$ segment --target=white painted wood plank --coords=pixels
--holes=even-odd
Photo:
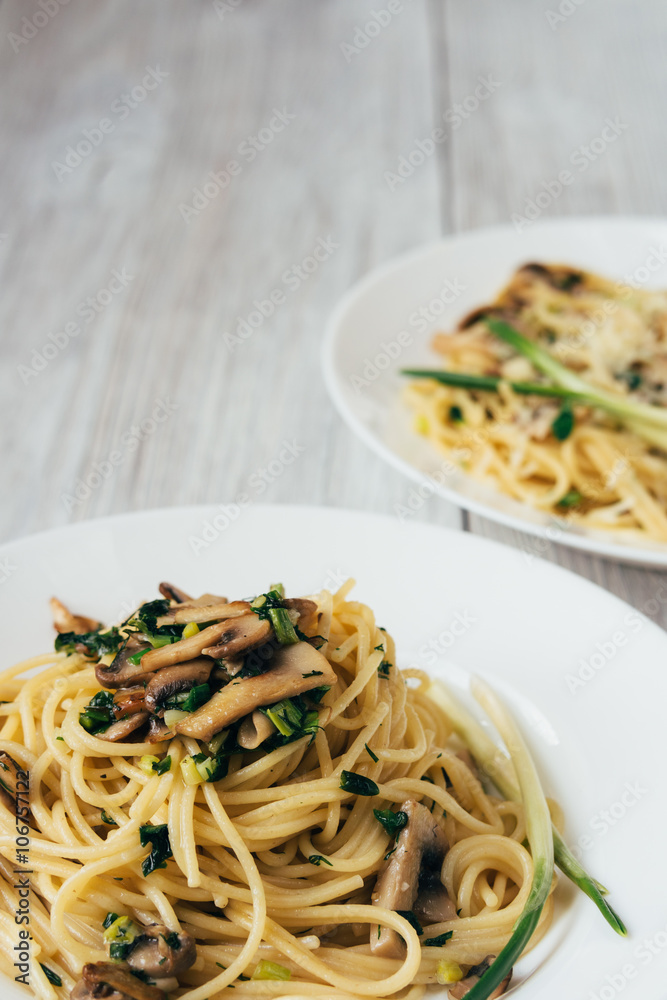
[[[25,44],[6,42],[1,84],[13,96],[0,113],[6,206],[0,250],[4,293],[0,302],[6,361],[1,383],[5,409],[0,452],[12,488],[0,527],[4,537],[110,512],[188,502],[227,502],[242,494],[261,501],[324,503],[390,512],[411,487],[354,438],[331,409],[318,368],[320,340],[326,319],[339,298],[369,267],[439,234],[436,162],[430,163],[399,194],[392,194],[382,176],[431,122],[429,40],[425,2],[417,0],[378,31],[371,1],[310,4],[292,0],[248,0],[220,16],[213,3],[72,0]],[[248,340],[230,350],[224,339],[269,300],[272,290],[280,303]],[[133,276],[89,322],[81,316],[84,299],[104,293],[114,269]],[[0,8],[0,39],[19,31],[25,6],[12,0]],[[460,524],[457,508],[426,504],[418,518]],[[319,243],[335,247],[312,275],[296,271]],[[56,349],[48,340],[69,322],[77,332]],[[40,372],[28,371],[36,352],[54,355]],[[290,457],[283,441],[301,453],[281,468],[278,456]]]

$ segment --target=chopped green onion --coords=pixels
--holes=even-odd
[[[203,704],[210,699],[211,693],[208,683],[205,682],[201,684],[193,686],[189,691],[180,692],[169,699],[165,703],[165,708],[172,710],[174,709],[186,712],[190,712],[194,711]]]
[[[460,981],[463,977],[463,972],[458,964],[452,961],[444,959],[438,962],[436,969],[436,980],[439,985],[449,985]],[[430,942],[424,942],[427,944]]]
[[[289,645],[297,643],[299,640],[289,616],[288,610],[284,608],[270,608],[268,612],[269,619],[275,631],[276,637],[281,645]]]
[[[143,755],[139,762],[139,766],[142,771],[149,776],[152,776],[154,772],[154,765],[159,763],[159,758],[152,755]]]
[[[284,598],[285,592],[284,585],[281,583],[270,584],[269,591],[274,592],[278,594],[282,598]]]
[[[217,734],[206,744],[206,748],[212,756],[215,756],[223,746],[229,734],[229,730],[224,730]]]
[[[379,787],[374,781],[364,776],[343,769],[341,776],[340,783],[340,788],[347,792],[358,795],[365,796],[374,796],[379,794]]]
[[[185,756],[180,763],[180,767],[184,783],[190,786],[201,784],[206,780],[206,776],[202,773],[197,764],[192,756]]]
[[[557,502],[556,506],[564,508],[568,508],[577,506],[581,504],[585,498],[578,490],[573,489],[564,494],[562,498]]]
[[[170,709],[165,711],[163,720],[166,726],[171,729],[179,722],[191,713],[177,709]]]
[[[405,919],[414,929],[418,936],[423,936],[423,928],[411,910],[397,910],[396,912]]]
[[[106,929],[112,925],[118,918],[118,914],[114,912],[108,912],[102,924],[103,928]]]
[[[133,922],[129,916],[119,916],[107,926],[103,934],[103,941],[109,945],[111,958],[124,960],[132,946],[141,933],[140,928]]]
[[[185,639],[189,638],[199,633],[200,629],[198,624],[194,622],[191,622],[186,624],[182,634],[182,638]]]
[[[277,963],[261,959],[251,976],[251,980],[281,980],[286,981],[291,979],[291,971],[285,967]]]
[[[139,829],[141,847],[151,844],[151,851],[149,855],[142,863],[142,872],[145,878],[157,868],[167,868],[166,860],[172,857],[172,853],[167,824],[154,825],[143,825]]]
[[[113,695],[110,691],[102,690],[95,695],[79,715],[79,723],[89,734],[96,735],[105,731],[115,720],[113,709]]]

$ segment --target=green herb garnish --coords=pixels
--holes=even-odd
[[[157,869],[167,867],[166,860],[172,856],[167,823],[154,826],[148,825],[139,827],[140,843],[143,848],[150,843],[151,851],[149,855],[142,863],[142,872],[145,877]]]
[[[340,784],[340,788],[345,791],[353,794],[367,797],[374,796],[379,794],[379,787],[375,782],[366,777],[347,770],[343,770],[341,775]]]

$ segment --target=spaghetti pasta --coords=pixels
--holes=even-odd
[[[436,333],[432,347],[446,359],[448,372],[501,378],[497,393],[441,384],[431,379],[409,384],[405,394],[407,404],[415,413],[415,429],[457,462],[469,474],[518,501],[560,517],[574,526],[610,532],[622,539],[667,541],[667,453],[636,433],[629,419],[627,427],[590,405],[565,403],[564,423],[557,424],[562,411],[560,401],[514,391],[509,383],[535,382],[536,373],[530,361],[493,336],[484,322],[489,316],[508,322],[593,386],[629,402],[664,408],[667,402],[667,293],[635,289],[567,266],[529,264],[519,269],[494,301],[466,316],[453,333]]]
[[[0,779],[5,790],[0,805],[0,965],[13,979],[17,928],[9,914],[21,912],[17,871],[29,871],[31,954],[29,985],[40,1000],[109,995],[91,983],[111,982],[127,964],[108,965],[110,957],[130,961],[129,992],[120,984],[112,996],[156,1000],[165,995],[201,1000],[219,997],[395,997],[418,1000],[435,981],[453,983],[505,945],[530,891],[534,861],[525,845],[526,827],[523,806],[488,791],[443,711],[428,697],[429,678],[418,669],[398,670],[394,643],[365,604],[348,599],[348,585],[335,594],[318,594],[311,635],[301,632],[299,644],[318,645],[333,677],[327,691],[313,688],[291,700],[302,713],[290,732],[288,709],[262,706],[272,723],[269,741],[248,750],[235,742],[249,714],[227,725],[232,737],[205,742],[172,728],[153,743],[146,722],[127,738],[107,739],[119,722],[95,718],[111,711],[100,697],[99,674],[124,652],[103,654],[94,666],[86,636],[73,636],[79,651],[32,658],[0,674]],[[402,853],[402,837],[415,832],[419,815],[429,835],[446,840],[446,853],[429,888],[451,903],[446,919],[426,918],[418,885],[414,909],[378,904],[380,878]],[[196,958],[175,977],[146,975],[128,958],[157,937],[156,924],[166,942],[195,942]],[[12,772],[29,775],[29,844],[16,864],[17,799],[12,798]],[[553,910],[550,896],[530,945],[547,931]],[[378,953],[372,942],[384,935],[397,953]],[[236,683],[242,672],[228,677],[212,700]],[[218,764],[224,757],[226,773],[212,771],[205,749]],[[304,602],[292,619],[305,625]],[[211,700],[188,714],[189,726]],[[232,656],[215,666],[234,669]],[[276,610],[295,611],[276,598]],[[139,620],[148,634],[148,614]]]

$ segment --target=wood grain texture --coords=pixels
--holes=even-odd
[[[7,490],[0,523],[3,538],[107,513],[182,503],[232,501],[241,494],[265,502],[321,503],[392,513],[412,487],[352,436],[327,400],[318,362],[322,332],[331,310],[350,285],[375,265],[441,234],[506,220],[567,163],[573,148],[597,135],[606,116],[629,122],[614,146],[554,203],[548,214],[667,211],[662,120],[667,75],[665,18],[660,0],[585,0],[566,21],[550,27],[547,2],[407,0],[387,25],[361,36],[381,5],[367,0],[193,0],[70,1],[33,34],[22,20],[34,11],[19,0],[6,0],[0,8],[0,82],[7,97],[0,110],[4,207],[0,225],[2,348],[0,451]],[[398,190],[390,191],[383,174],[478,84],[480,76],[499,82],[493,93]],[[645,609],[664,578],[551,546],[539,554],[572,568]],[[458,526],[465,523],[455,507],[430,499],[414,519]],[[535,552],[530,539],[476,518],[464,519],[470,529]],[[312,273],[299,270],[316,246],[327,247]],[[99,485],[76,496],[77,483],[96,472]],[[654,619],[667,624],[667,612],[658,600]],[[68,154],[83,142],[90,152]]]

